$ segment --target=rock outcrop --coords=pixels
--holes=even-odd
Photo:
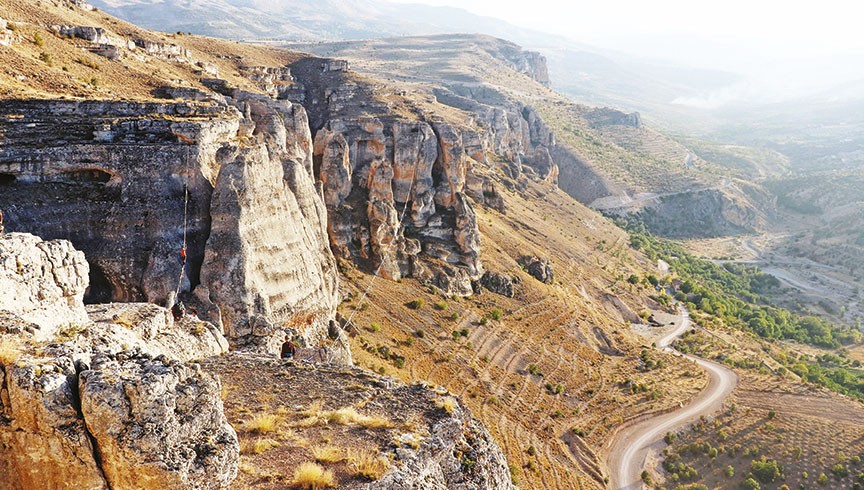
[[[548,259],[543,259],[536,257],[522,257],[520,260],[520,264],[524,267],[526,272],[539,281],[548,284],[552,283],[554,279],[554,275],[551,263]]]
[[[76,251],[67,240],[44,241],[38,237],[22,233],[0,234],[0,308],[18,316],[24,321],[35,326],[32,332],[36,340],[43,340],[55,334],[61,326],[82,325],[89,321],[82,301],[87,284],[89,269],[83,253]]]
[[[513,278],[503,274],[488,271],[481,277],[480,282],[485,289],[507,297],[513,297],[515,294],[515,287]]]
[[[227,342],[212,324],[185,318],[176,325],[166,309],[148,304],[95,305],[86,310],[81,300],[88,281],[86,263],[67,241],[46,242],[25,233],[0,235],[0,277],[7,278],[32,265],[22,258],[40,256],[41,275],[32,281],[36,299],[9,286],[0,289],[0,386],[0,481],[11,490],[38,488],[102,489],[117,488],[226,488],[236,475],[239,448],[236,436],[223,415],[219,379],[183,361],[221,354],[227,350]],[[41,311],[52,310],[54,329],[47,329],[29,321],[40,296],[46,299]],[[66,309],[54,307],[60,283],[73,284],[75,293],[64,297]],[[54,280],[37,280],[44,276]]]
[[[79,378],[82,416],[99,455],[100,467],[110,488],[169,489],[196,489],[227,488],[236,476],[239,457],[239,446],[236,434],[225,418],[220,398],[221,386],[216,376],[202,372],[200,368],[162,359],[116,355],[112,357],[101,356],[94,359],[90,368],[81,372]]]
[[[474,169],[485,157],[481,141],[474,131],[442,120],[426,121],[394,116],[388,107],[380,106],[370,87],[351,81],[347,66],[332,60],[306,59],[291,66],[298,87],[281,95],[303,104],[308,109],[314,133],[314,168],[323,188],[328,217],[327,229],[332,249],[337,256],[364,264],[389,279],[412,277],[438,285],[433,278],[454,268],[465,270],[472,279],[482,274],[479,233],[473,208],[475,202],[484,203],[486,193],[501,208],[500,198],[491,183],[474,173]],[[446,282],[450,285],[444,292],[460,295],[472,294],[462,280]]]
[[[181,299],[197,308],[202,318],[220,327],[233,340],[252,334],[249,323],[253,317],[272,327],[256,330],[255,344],[272,349],[285,328],[293,329],[312,346],[326,335],[327,321],[334,316],[337,294],[335,261],[328,247],[325,208],[313,181],[311,136],[302,106],[238,92],[227,98],[216,95],[201,102],[147,103],[117,102],[18,101],[1,103],[0,142],[0,205],[9,231],[28,231],[47,238],[67,238],[86,255],[91,267],[87,302],[125,301],[166,304],[179,289]]]

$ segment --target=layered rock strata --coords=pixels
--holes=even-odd
[[[140,103],[125,102],[15,101],[0,103],[0,205],[9,231],[28,231],[47,238],[67,238],[86,255],[91,267],[87,302],[138,301],[167,304],[178,290],[182,299],[198,308],[202,318],[218,325],[230,339],[253,338],[255,344],[273,347],[282,330],[291,329],[305,342],[315,345],[326,336],[327,320],[334,316],[337,299],[337,276],[326,233],[326,209],[314,185],[311,136],[302,106],[237,92],[234,98],[215,96],[204,102]],[[350,360],[344,338],[335,345]]]

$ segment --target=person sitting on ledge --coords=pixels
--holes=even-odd
[[[285,359],[289,359],[293,358],[296,354],[296,346],[293,341],[287,334],[285,337],[285,341],[282,345],[280,358]]]

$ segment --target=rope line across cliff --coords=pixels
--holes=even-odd
[[[374,273],[372,278],[360,297],[345,324],[346,326],[352,323],[354,317],[374,284],[375,280],[379,277],[379,273],[384,263],[384,255],[382,255],[381,260]],[[416,180],[416,175],[417,165],[416,162],[412,174],[412,178],[403,208],[400,214],[397,224],[397,232],[402,229],[404,218],[414,187]],[[393,246],[396,245],[398,234],[387,247],[386,255],[389,255]]]
[[[184,202],[183,227],[182,247],[180,250],[180,255],[182,260],[182,264],[175,293],[175,298],[178,298],[182,285],[184,275],[186,270],[187,262],[187,247],[188,225],[189,184],[190,167],[190,153],[188,145],[186,148],[185,163]]]

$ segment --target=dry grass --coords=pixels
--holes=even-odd
[[[264,434],[276,432],[278,429],[279,422],[279,417],[273,414],[268,414],[264,413],[256,416],[244,423],[244,428],[249,431],[258,434]]]
[[[455,409],[457,404],[456,400],[452,397],[444,397],[439,403],[439,408],[443,409],[447,414],[452,414]]]
[[[334,475],[332,471],[326,470],[318,464],[311,462],[303,462],[294,472],[292,482],[292,486],[303,489],[314,490],[335,486]]]
[[[370,429],[393,428],[397,425],[386,418],[378,416],[370,416],[359,413],[354,407],[345,407],[335,410],[322,411],[322,405],[315,403],[305,410],[298,413],[305,418],[290,424],[294,427],[303,428],[319,425],[333,424],[340,425],[356,425]]]
[[[343,461],[345,458],[344,452],[341,448],[334,446],[327,446],[323,447],[318,447],[312,448],[312,454],[316,461],[320,463],[337,463]]]
[[[351,466],[355,475],[364,477],[373,480],[377,480],[384,476],[390,469],[390,462],[378,453],[371,451],[361,451],[350,458]]]
[[[246,454],[255,454],[253,455],[261,454],[273,448],[281,446],[281,443],[273,439],[267,438],[264,438],[253,441],[249,441],[245,440],[241,442],[241,453]]]
[[[22,343],[16,338],[5,338],[0,340],[0,364],[7,365],[13,364],[22,354]]]

